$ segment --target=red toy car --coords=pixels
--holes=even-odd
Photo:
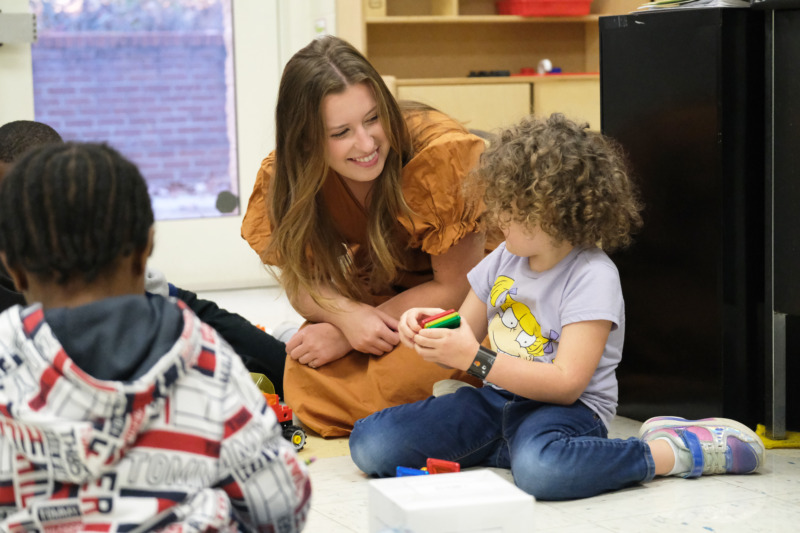
[[[283,429],[283,437],[290,441],[296,450],[300,450],[304,447],[307,437],[305,431],[300,427],[293,424],[293,412],[291,408],[285,405],[280,405],[278,394],[263,393],[269,406],[271,407]]]
[[[279,423],[283,429],[283,437],[291,443],[297,451],[301,450],[305,445],[307,436],[304,430],[300,427],[293,424],[293,411],[290,407],[280,404],[279,397],[275,392],[274,386],[271,382],[263,373],[250,373],[252,379],[264,396],[268,404],[275,414]]]

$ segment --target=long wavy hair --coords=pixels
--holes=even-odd
[[[511,126],[496,132],[466,186],[483,190],[488,225],[501,225],[506,221],[516,221],[528,228],[538,227],[557,241],[566,241],[575,246],[598,246],[608,252],[629,246],[633,235],[642,225],[641,211],[643,207],[635,184],[630,178],[621,148],[611,139],[588,129],[588,124],[572,122],[559,113],[544,119],[530,116]]]
[[[402,193],[402,167],[413,155],[412,143],[400,107],[373,66],[350,43],[332,36],[326,36],[315,40],[295,54],[285,67],[280,83],[276,113],[276,132],[277,142],[274,175],[270,183],[270,203],[268,210],[273,233],[266,251],[278,256],[280,265],[279,280],[291,299],[303,289],[318,303],[326,305],[318,289],[323,285],[331,286],[340,294],[362,301],[367,297],[369,287],[383,287],[396,277],[402,252],[390,237],[396,230],[398,216],[408,216],[410,212]],[[338,234],[322,201],[321,189],[330,169],[326,162],[327,138],[321,104],[326,96],[344,92],[349,86],[364,83],[373,91],[378,107],[378,116],[391,146],[383,170],[375,182],[367,205],[370,272],[355,272],[343,245],[344,239]]]

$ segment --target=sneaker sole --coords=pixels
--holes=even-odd
[[[701,420],[689,420],[677,417],[665,417],[658,417],[647,420],[640,429],[638,438],[642,439],[651,431],[658,429],[693,426],[702,427],[708,427],[727,426],[735,429],[751,437],[754,441],[759,443],[763,452],[764,448],[763,443],[756,433],[751,429],[743,424],[734,420],[725,418],[712,418]]]

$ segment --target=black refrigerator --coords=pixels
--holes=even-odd
[[[601,107],[602,131],[622,145],[644,201],[644,227],[631,248],[612,256],[620,271],[626,306],[626,337],[622,363],[618,370],[621,415],[641,419],[662,414],[689,417],[727,416],[754,427],[764,414],[764,197],[765,107],[764,80],[765,28],[763,11],[714,8],[647,12],[600,18]]]

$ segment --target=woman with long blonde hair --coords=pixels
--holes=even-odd
[[[335,36],[317,39],[294,55],[282,74],[276,111],[277,149],[263,160],[242,226],[242,235],[267,265],[277,267],[279,279],[293,307],[309,322],[288,341],[284,385],[286,400],[305,424],[324,436],[348,435],[355,421],[382,408],[428,397],[436,381],[452,378],[470,380],[464,373],[425,363],[398,342],[397,320],[405,310],[417,306],[450,308],[457,306],[468,292],[466,273],[484,257],[486,240],[479,221],[483,205],[478,198],[465,195],[461,182],[478,161],[485,143],[444,114],[420,104],[398,104],[373,66],[351,45]]]

